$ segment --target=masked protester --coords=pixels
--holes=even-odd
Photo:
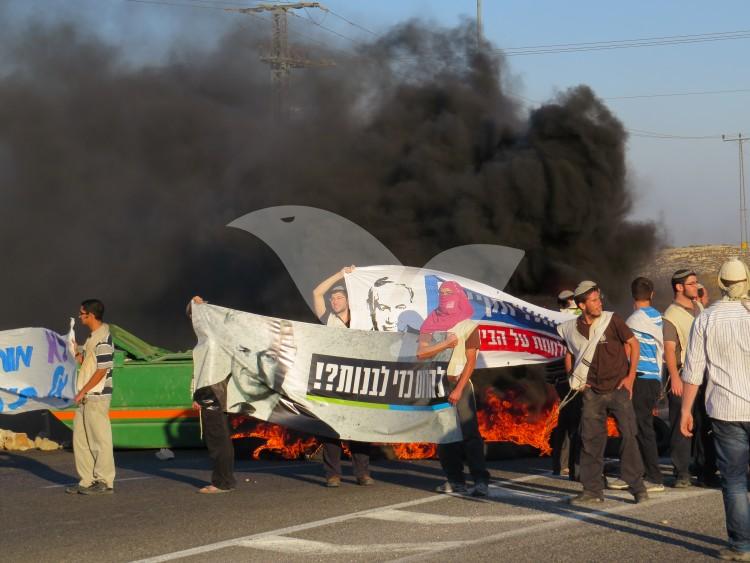
[[[439,286],[439,305],[428,316],[421,327],[417,358],[424,359],[434,357],[444,351],[453,348],[447,371],[448,380],[451,389],[448,400],[455,408],[463,437],[463,441],[437,445],[438,456],[447,481],[436,489],[438,493],[468,493],[464,473],[464,458],[468,466],[474,482],[472,496],[485,497],[489,494],[489,473],[486,468],[483,440],[479,431],[476,410],[476,403],[471,379],[475,366],[480,343],[476,322],[472,321],[473,309],[461,285],[452,281],[446,281]]]

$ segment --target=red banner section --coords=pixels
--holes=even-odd
[[[481,342],[480,351],[498,351],[523,352],[549,358],[560,358],[565,354],[566,348],[560,339],[517,328],[493,325],[480,324],[478,328]]]

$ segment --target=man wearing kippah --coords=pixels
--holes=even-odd
[[[666,310],[663,317],[664,355],[668,373],[669,389],[668,393],[670,426],[671,426],[670,451],[675,475],[674,488],[686,488],[692,485],[690,475],[691,451],[692,440],[684,436],[679,429],[683,387],[680,375],[685,359],[688,339],[694,319],[701,313],[702,307],[696,300],[698,296],[698,282],[696,273],[689,269],[679,269],[672,275],[671,282],[674,294],[674,301]]]
[[[583,313],[579,317],[558,325],[558,332],[565,341],[568,349],[565,358],[566,370],[570,375],[571,387],[580,390],[583,397],[581,431],[582,445],[580,475],[583,491],[569,500],[570,504],[588,506],[604,502],[603,458],[607,439],[607,417],[610,413],[616,418],[621,437],[620,454],[622,480],[626,482],[636,504],[649,499],[643,481],[643,465],[636,437],[636,420],[631,400],[640,350],[638,341],[623,319],[614,313],[603,310],[601,293],[595,281],[583,281],[574,290],[574,300]],[[630,348],[630,364],[625,352],[625,344]]]

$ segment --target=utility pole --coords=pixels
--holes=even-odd
[[[294,3],[272,4],[259,4],[253,7],[247,8],[227,9],[227,11],[234,11],[247,14],[270,12],[273,18],[271,53],[260,58],[271,66],[272,83],[274,88],[274,108],[277,119],[285,118],[288,107],[289,77],[292,68],[328,67],[334,65],[333,61],[325,60],[315,61],[305,58],[295,56],[290,52],[288,40],[287,25],[287,13],[291,10],[314,8],[324,9],[320,2],[298,2]]]
[[[748,229],[747,206],[747,202],[745,185],[744,162],[743,143],[748,141],[748,137],[743,137],[740,132],[736,138],[729,138],[722,134],[722,140],[725,142],[737,142],[739,149],[739,181],[740,203],[740,249],[745,253],[748,249]]]
[[[483,34],[482,21],[482,0],[477,0],[477,46],[481,51],[482,45]]]

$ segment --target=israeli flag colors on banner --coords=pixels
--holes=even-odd
[[[473,309],[472,319],[478,323],[480,346],[477,367],[500,367],[551,361],[565,356],[565,345],[555,330],[557,325],[572,318],[569,314],[538,307],[490,286],[456,275],[430,270],[399,266],[372,266],[357,268],[345,277],[351,315],[350,328],[372,331],[419,333],[422,323],[438,304],[440,283],[453,280],[462,286]]]

